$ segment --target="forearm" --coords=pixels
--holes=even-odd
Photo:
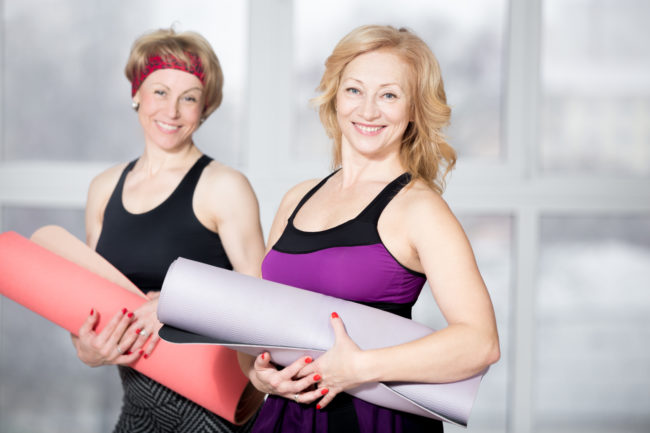
[[[499,344],[496,332],[478,330],[466,325],[459,324],[449,326],[428,336],[402,345],[373,350],[367,350],[360,353],[354,363],[354,367],[359,373],[360,379],[364,382],[406,381],[410,382],[443,383],[456,381],[470,377],[482,371],[499,358]]]

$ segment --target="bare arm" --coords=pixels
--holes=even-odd
[[[359,359],[363,366],[364,380],[379,381],[399,380],[433,382],[446,382],[460,380],[478,373],[499,359],[500,353],[495,317],[490,297],[480,274],[469,242],[461,226],[444,201],[432,192],[419,194],[412,202],[407,215],[408,239],[425,274],[436,301],[449,326],[424,338],[397,347],[365,352]]]
[[[108,324],[99,334],[93,330],[100,318],[98,312],[93,308],[78,332],[78,337],[71,333],[72,343],[77,351],[77,355],[82,362],[93,367],[109,364],[117,364],[128,365],[137,359],[140,355],[139,347],[144,343],[141,338],[138,345],[139,336],[132,332],[128,332],[133,322],[133,313],[124,310],[116,312]],[[124,165],[110,168],[93,179],[89,188],[85,215],[86,229],[86,243],[95,250],[102,228],[104,211]],[[144,295],[140,292],[134,290],[140,296]]]
[[[320,386],[329,388],[330,393],[321,400],[321,406],[325,406],[339,392],[367,382],[401,381],[439,383],[461,380],[478,373],[500,358],[499,343],[493,309],[487,290],[478,270],[470,245],[459,223],[442,199],[431,191],[410,191],[410,199],[395,203],[401,224],[401,232],[393,235],[389,229],[384,242],[397,239],[402,254],[399,261],[425,273],[439,307],[448,323],[447,327],[418,340],[396,346],[373,350],[361,351],[347,335],[344,328],[345,317],[331,319],[336,337],[335,345],[316,361],[303,369],[297,377],[318,373],[324,378]]]
[[[125,165],[121,164],[104,171],[92,180],[88,192],[85,213],[86,239],[86,244],[95,250],[102,228],[105,209],[114,188]]]
[[[210,207],[213,211],[213,216],[222,244],[235,271],[257,277],[261,276],[261,263],[264,253],[264,245],[259,214],[259,205],[253,189],[244,175],[232,169],[223,166],[215,168],[207,178],[209,189],[205,192],[215,205]]]

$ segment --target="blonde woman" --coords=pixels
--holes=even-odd
[[[412,308],[426,280],[449,326],[416,341],[378,350],[360,350],[345,332],[345,318],[332,311],[331,325],[336,337],[334,346],[317,360],[302,358],[283,369],[277,369],[267,351],[256,358],[240,355],[241,366],[258,389],[269,394],[254,428],[254,432],[442,432],[441,422],[381,407],[355,398],[343,392],[368,382],[408,381],[437,383],[455,381],[474,375],[499,359],[500,353],[493,307],[464,231],[441,196],[445,176],[457,159],[442,133],[450,118],[438,62],[426,44],[412,32],[387,26],[366,26],[355,29],[340,41],[328,59],[316,101],[324,127],[334,142],[334,172],[324,179],[305,181],[285,194],[271,229],[261,272],[266,279],[374,306],[410,318]]]

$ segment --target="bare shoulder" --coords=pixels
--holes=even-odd
[[[453,215],[447,203],[440,194],[432,189],[420,180],[416,180],[405,188],[404,193],[397,196],[396,200],[399,204],[398,208],[402,209],[406,217],[410,216],[416,218],[420,218],[424,216],[443,218],[453,216]]]
[[[451,234],[462,231],[460,224],[450,207],[440,194],[421,181],[415,181],[405,189],[404,194],[398,194],[396,200],[395,213],[401,221],[409,227],[413,243],[418,243],[421,234],[426,233],[439,239],[444,238]]]
[[[97,200],[108,199],[108,198],[114,189],[118,181],[121,174],[127,165],[129,163],[123,163],[110,167],[93,178],[90,184],[88,192],[88,200]]]
[[[116,186],[121,174],[128,163],[123,163],[107,169],[95,177],[91,182],[88,191],[85,216],[86,234],[86,243],[94,249],[100,234],[103,223],[103,214],[112,193]]]
[[[309,180],[303,181],[289,189],[283,197],[278,210],[278,216],[282,215],[286,218],[288,218],[290,214],[296,207],[300,201],[321,179],[311,179]]]
[[[225,193],[234,190],[240,191],[244,189],[251,189],[250,183],[245,175],[236,169],[226,165],[217,161],[211,161],[205,168],[202,175],[202,179],[207,183],[210,188],[218,188],[219,191]]]
[[[291,214],[305,194],[319,182],[319,179],[311,179],[300,183],[291,188],[284,196],[280,204],[277,212],[274,218],[268,238],[267,247],[270,248],[279,238],[286,225]]]

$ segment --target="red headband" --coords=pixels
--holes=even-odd
[[[158,55],[153,55],[148,58],[144,68],[138,77],[134,77],[132,84],[132,97],[134,96],[142,83],[148,75],[157,70],[162,69],[174,69],[181,70],[194,75],[205,85],[205,75],[201,61],[199,57],[191,53],[186,53],[191,61],[189,65],[171,55],[165,56],[164,58]]]

